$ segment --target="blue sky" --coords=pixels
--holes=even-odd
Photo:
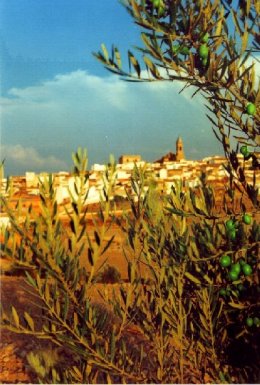
[[[86,147],[89,155],[89,164],[107,162],[111,153],[117,158],[123,153],[139,153],[146,161],[153,161],[169,151],[175,151],[175,141],[180,134],[183,138],[186,157],[190,159],[200,159],[208,155],[222,154],[222,149],[211,130],[211,126],[204,114],[205,109],[199,96],[191,99],[189,93],[178,94],[182,85],[169,83],[159,84],[135,84],[124,82],[104,69],[100,63],[92,56],[92,51],[98,51],[102,42],[109,48],[114,43],[123,53],[132,46],[139,44],[139,28],[134,24],[126,11],[117,0],[0,0],[2,97],[1,138],[1,159],[6,158],[6,174],[21,175],[26,171],[49,171],[68,170],[72,169],[71,154],[79,146]]]

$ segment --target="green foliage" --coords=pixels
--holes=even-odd
[[[60,378],[55,368],[62,361],[59,356],[57,349],[50,349],[48,350],[42,350],[38,352],[30,352],[27,356],[27,361],[38,377],[40,382],[50,383],[56,381],[54,382],[59,384]]]
[[[134,167],[131,180],[132,195],[126,190],[128,210],[119,219],[112,210],[116,178],[116,165],[112,158],[103,176],[103,189],[98,217],[94,219],[94,233],[90,235],[87,218],[87,197],[89,188],[86,151],[80,149],[73,155],[74,169],[74,191],[70,191],[71,202],[62,218],[56,200],[54,182],[50,176],[40,186],[40,215],[29,209],[22,224],[18,220],[21,210],[20,204],[14,209],[10,209],[7,198],[1,197],[2,203],[11,220],[11,228],[5,230],[3,252],[23,273],[42,315],[41,320],[29,312],[19,313],[12,304],[2,311],[2,327],[13,331],[51,340],[66,355],[73,358],[61,364],[54,352],[52,356],[42,352],[32,352],[28,357],[28,362],[37,374],[40,382],[59,383],[251,383],[259,381],[259,304],[256,300],[259,295],[259,248],[260,236],[258,191],[255,182],[246,180],[245,163],[249,161],[254,175],[259,167],[254,149],[259,145],[259,90],[253,65],[247,66],[247,60],[254,51],[259,51],[258,27],[259,3],[255,0],[238,1],[237,8],[231,7],[231,1],[175,1],[125,0],[124,4],[136,23],[143,29],[141,36],[145,48],[138,48],[143,56],[142,62],[128,50],[129,71],[124,71],[119,50],[113,45],[111,57],[104,45],[96,56],[109,70],[129,80],[138,81],[178,80],[184,82],[184,88],[192,86],[205,97],[209,112],[208,116],[217,137],[222,143],[229,163],[226,167],[230,179],[220,209],[216,207],[215,190],[207,186],[206,175],[202,174],[200,187],[185,190],[182,183],[175,182],[169,195],[162,195],[144,168]],[[106,253],[114,238],[106,236],[113,220],[125,234],[124,252],[128,268],[128,280],[113,286],[112,293],[108,294],[106,286],[99,291],[100,299],[93,299],[93,289],[102,276],[119,278],[115,270],[106,266]],[[235,189],[242,194],[239,207],[235,207]],[[251,209],[245,206],[244,196],[252,201]],[[143,75],[142,66],[147,69],[147,77]]]
[[[259,307],[255,301],[259,287],[257,269],[260,230],[252,212],[252,222],[244,225],[241,213],[230,216],[225,212],[218,213],[214,205],[214,190],[205,186],[185,191],[180,183],[176,183],[168,197],[161,195],[153,181],[149,186],[147,170],[135,167],[131,182],[134,194],[128,194],[128,205],[132,209],[121,218],[114,217],[111,197],[115,180],[113,163],[104,174],[104,198],[100,204],[99,221],[95,222],[94,237],[90,237],[86,217],[86,172],[77,172],[84,163],[84,158],[77,163],[75,175],[83,179],[77,185],[78,191],[66,213],[67,219],[60,220],[52,178],[47,179],[41,186],[41,215],[28,211],[28,221],[18,224],[14,211],[9,210],[12,226],[8,231],[8,235],[16,233],[20,238],[12,249],[5,249],[17,265],[21,264],[32,294],[42,313],[41,323],[35,314],[27,312],[21,314],[12,306],[3,311],[2,326],[12,331],[49,339],[63,351],[62,355],[74,358],[65,362],[50,356],[42,352],[32,352],[28,357],[28,361],[41,382],[54,383],[140,382],[189,383],[221,382],[242,381],[254,382],[259,374],[256,368],[258,358],[257,341],[259,337]],[[101,302],[93,299],[92,289],[96,282],[119,279],[118,272],[109,266],[100,264],[102,256],[114,238],[104,239],[112,219],[118,224],[126,236],[127,241],[124,250],[128,265],[128,282],[116,284],[110,296],[100,287]],[[250,364],[233,363],[234,357],[233,349],[242,353],[249,345],[254,358]],[[231,241],[227,234],[227,221],[231,221],[237,230],[236,242]],[[227,273],[239,265],[238,279],[230,281]],[[221,266],[220,260],[223,255],[229,256],[232,261],[232,266]],[[244,269],[249,263],[253,268],[249,275]],[[253,318],[253,325],[248,327],[247,318]],[[241,344],[239,349],[234,345],[238,340]],[[9,203],[3,200],[7,210]]]
[[[222,143],[225,154],[233,169],[228,169],[240,187],[245,190],[255,207],[259,207],[259,200],[258,189],[254,181],[248,179],[245,174],[244,167],[238,156],[240,146],[248,146],[252,149],[244,159],[251,162],[250,166],[255,175],[259,169],[259,161],[256,156],[255,152],[260,143],[259,120],[259,111],[260,93],[259,80],[256,75],[254,62],[259,60],[255,54],[259,53],[259,0],[238,1],[235,6],[229,1],[220,0],[214,1],[206,0],[182,1],[164,0],[159,6],[148,0],[125,0],[123,3],[133,20],[141,29],[140,35],[143,45],[137,48],[138,57],[128,50],[128,70],[123,70],[122,61],[118,62],[118,49],[112,46],[111,56],[103,44],[101,50],[93,55],[110,71],[129,81],[177,81],[185,83],[182,91],[192,86],[194,90],[194,97],[198,91],[205,98],[209,121],[218,140]],[[255,59],[251,64],[250,58]],[[162,11],[157,10],[160,5]]]
[[[95,279],[95,282],[98,283],[119,283],[121,280],[121,275],[117,268],[113,266],[107,265],[98,273],[98,274]]]

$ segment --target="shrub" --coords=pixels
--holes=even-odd
[[[104,267],[103,270],[98,273],[95,279],[95,282],[98,283],[119,283],[121,280],[121,275],[117,268],[113,266],[108,265]]]
[[[50,339],[73,355],[74,359],[61,369],[55,361],[50,365],[43,356],[29,355],[28,360],[38,373],[40,381],[67,383],[211,383],[257,382],[259,378],[259,305],[256,299],[259,294],[258,262],[260,237],[259,214],[259,197],[255,176],[259,166],[254,150],[259,144],[259,116],[258,112],[259,88],[256,84],[254,66],[244,67],[253,49],[259,50],[257,34],[259,7],[257,1],[238,2],[238,10],[232,8],[229,1],[161,1],[127,0],[125,5],[136,23],[146,29],[142,34],[144,61],[149,76],[144,79],[140,63],[132,53],[128,50],[129,72],[122,69],[120,52],[113,45],[111,58],[104,45],[96,57],[112,72],[135,81],[180,80],[187,86],[194,86],[205,98],[215,134],[222,144],[228,161],[229,184],[223,196],[223,205],[217,210],[214,189],[208,187],[204,174],[201,179],[201,188],[183,190],[182,183],[175,183],[169,196],[163,196],[152,181],[148,182],[145,170],[135,167],[131,181],[134,196],[126,192],[131,213],[125,212],[121,219],[114,216],[112,202],[115,180],[115,163],[111,160],[104,174],[104,190],[100,201],[99,221],[95,222],[94,241],[90,236],[85,218],[88,183],[86,152],[80,150],[73,156],[75,177],[75,194],[71,194],[71,206],[67,211],[68,227],[60,220],[52,177],[42,184],[40,193],[41,201],[40,216],[29,209],[24,223],[18,223],[16,212],[8,208],[8,199],[1,199],[11,219],[11,229],[5,232],[4,253],[22,268],[43,315],[41,325],[30,313],[18,314],[13,305],[2,312],[2,326],[13,331]],[[91,294],[92,285],[99,279],[97,266],[114,238],[104,240],[112,219],[119,225],[126,237],[127,243],[123,250],[128,264],[128,284],[121,283],[113,289],[110,299],[103,295],[103,304],[94,303]],[[250,162],[254,178],[248,181],[245,171],[245,163]],[[231,35],[228,19],[231,15],[235,23]],[[223,256],[230,256],[231,264],[223,265]],[[251,207],[247,208],[244,198],[251,200]],[[239,207],[234,206],[236,197],[240,197]],[[30,267],[36,271],[34,277],[30,272]],[[241,151],[243,158],[242,163],[238,156]]]
[[[135,49],[143,54],[141,58],[128,49],[128,68],[124,68],[121,54],[117,47],[113,44],[110,55],[104,44],[101,45],[101,50],[94,55],[108,70],[126,80],[140,83],[147,82],[171,82],[184,83],[181,91],[193,87],[193,97],[198,93],[203,97],[208,111],[207,116],[212,126],[214,134],[222,145],[229,164],[226,168],[232,179],[235,186],[245,192],[255,207],[259,207],[259,196],[255,178],[248,178],[245,172],[245,167],[249,165],[255,176],[259,167],[259,162],[256,151],[259,146],[259,79],[257,79],[255,62],[250,63],[250,57],[258,61],[257,54],[260,50],[259,41],[259,5],[258,0],[238,1],[235,5],[229,0],[206,1],[202,0],[186,2],[182,0],[165,0],[159,1],[162,12],[158,11],[158,6],[149,0],[125,0],[123,4],[134,21],[141,29],[140,36],[143,44]],[[243,161],[238,157],[243,153]]]
[[[38,374],[40,381],[61,383],[132,382],[196,383],[213,382],[255,382],[260,372],[257,368],[259,332],[259,326],[255,325],[249,328],[246,321],[248,317],[255,318],[259,317],[259,307],[256,302],[258,288],[257,264],[260,230],[253,212],[251,224],[244,224],[242,214],[233,212],[232,219],[238,229],[236,241],[230,240],[227,234],[226,224],[230,217],[225,211],[214,213],[214,190],[204,187],[195,191],[191,189],[184,191],[181,184],[176,183],[169,196],[162,196],[153,183],[147,190],[144,170],[135,167],[131,183],[135,185],[135,195],[128,197],[131,213],[125,213],[123,219],[113,218],[110,205],[111,183],[115,182],[112,171],[105,173],[108,177],[99,215],[100,225],[96,223],[94,240],[89,239],[87,222],[82,220],[86,211],[84,205],[85,196],[80,191],[67,213],[71,225],[68,229],[59,218],[51,179],[44,184],[41,194],[42,200],[42,212],[40,216],[30,212],[32,220],[20,225],[9,210],[13,230],[7,234],[18,233],[22,239],[11,249],[5,249],[16,263],[23,265],[25,275],[43,315],[41,324],[30,313],[19,314],[13,306],[4,310],[2,316],[2,326],[18,333],[24,333],[50,339],[74,358],[62,366],[53,361],[51,369],[40,354],[33,353],[27,358]],[[114,219],[127,236],[127,242],[124,252],[128,262],[128,283],[119,283],[109,298],[102,292],[103,303],[99,304],[92,300],[91,288],[100,278],[101,273],[97,268],[98,262],[113,240],[104,241],[104,235]],[[246,276],[241,269],[239,280],[231,281],[228,276],[229,267],[222,267],[220,261],[222,255],[230,255],[233,264],[239,263],[242,258],[254,268],[252,274]],[[103,274],[115,274],[115,269],[104,266]],[[30,272],[30,266],[38,266],[34,278]],[[251,352],[249,361],[242,352]],[[77,164],[77,169],[81,169],[82,158]],[[234,352],[239,356],[241,360],[236,360]],[[86,256],[86,238],[88,243]]]

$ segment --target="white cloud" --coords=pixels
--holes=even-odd
[[[192,152],[195,147],[201,157],[221,152],[221,148],[211,129],[211,125],[205,116],[203,102],[199,95],[191,99],[191,89],[179,94],[183,84],[172,82],[134,83],[125,82],[113,75],[105,77],[94,76],[85,71],[80,70],[70,73],[57,75],[53,79],[25,88],[12,88],[6,97],[2,99],[2,141],[9,159],[12,159],[12,167],[23,167],[23,170],[51,166],[64,168],[64,162],[70,164],[70,153],[76,150],[78,146],[86,147],[90,156],[90,164],[107,162],[110,152],[117,157],[124,153],[140,153],[145,160],[152,161],[169,151],[175,151],[175,140],[180,134],[183,138],[186,156],[190,159],[194,156]]]
[[[101,103],[108,103],[112,106],[120,109],[124,106],[124,102],[127,89],[126,83],[125,83],[114,77],[102,78],[91,75],[84,71],[79,70],[71,73],[55,75],[54,79],[46,81],[39,85],[29,87],[21,89],[15,88],[10,89],[8,93],[12,99],[13,106],[34,104],[51,106],[52,102],[56,105],[61,100],[65,103],[71,103],[83,96],[86,91],[91,94],[92,99],[100,98]]]
[[[52,155],[45,157],[39,154],[37,150],[31,147],[24,147],[19,144],[14,145],[1,145],[1,158],[6,158],[6,162],[13,162],[19,164],[19,167],[23,167],[27,170],[31,169],[41,171],[50,171],[68,169],[68,165],[63,161]]]

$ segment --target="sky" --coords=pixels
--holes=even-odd
[[[72,167],[71,154],[80,146],[87,149],[89,158],[89,168],[93,163],[107,164],[111,153],[117,159],[122,154],[140,154],[145,161],[153,161],[170,151],[175,152],[175,143],[178,136],[182,136],[186,159],[201,159],[205,156],[223,154],[222,147],[213,134],[210,123],[205,116],[206,109],[200,96],[191,99],[190,92],[178,93],[183,86],[178,83],[142,83],[136,84],[125,82],[118,77],[105,70],[91,53],[99,51],[102,42],[109,48],[114,44],[119,48],[127,65],[127,50],[140,43],[138,26],[134,24],[130,16],[118,0],[0,0],[1,84],[1,160],[5,158],[5,174],[10,175],[22,175],[27,171],[43,172],[70,171]]]

